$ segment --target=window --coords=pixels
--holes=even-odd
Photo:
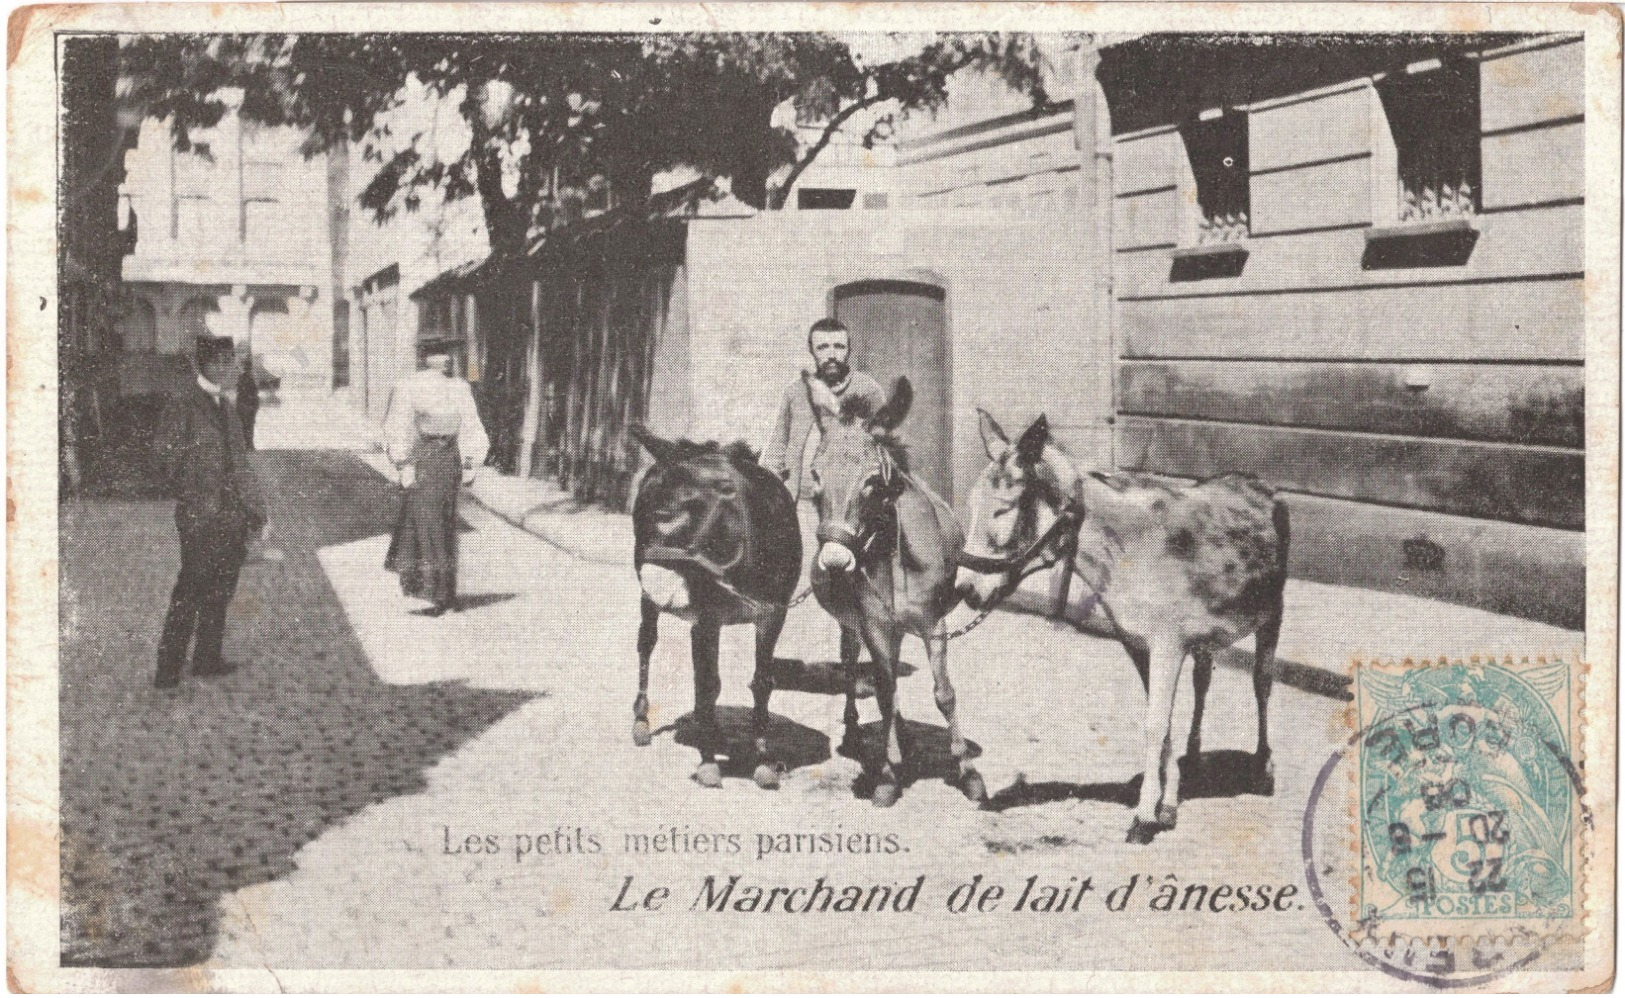
[[[243,241],[252,254],[259,257],[277,256],[288,252],[289,233],[290,224],[279,202],[273,200],[257,199],[244,202],[243,222],[244,230]]]
[[[210,238],[209,225],[210,203],[208,198],[196,196],[182,196],[177,198],[175,206],[175,238],[196,245],[206,244]]]
[[[850,209],[856,199],[857,191],[853,189],[801,188],[797,190],[797,207],[801,210],[823,210]]]
[[[1378,88],[1392,140],[1392,170],[1398,181],[1393,189],[1394,203],[1377,205],[1380,220],[1390,218],[1402,224],[1442,221],[1476,215],[1480,202],[1480,88],[1477,64],[1429,60],[1412,66],[1379,82]]]
[[[456,323],[453,314],[457,301],[454,296],[439,294],[420,302],[418,335],[420,339],[436,339],[453,338],[457,336]]]
[[[1246,115],[1232,110],[1205,112],[1181,128],[1186,154],[1186,170],[1181,170],[1181,203],[1196,206],[1187,212],[1180,239],[1182,246],[1196,246],[1229,242],[1245,238],[1250,233],[1250,208],[1248,124]]]
[[[273,161],[246,161],[243,165],[243,185],[246,195],[252,199],[275,200],[293,186],[282,163]]]

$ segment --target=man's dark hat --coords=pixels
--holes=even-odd
[[[236,349],[236,343],[231,337],[204,335],[196,337],[195,346],[195,357],[198,365],[205,365],[223,356],[229,355],[234,357]]]

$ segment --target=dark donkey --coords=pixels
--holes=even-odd
[[[882,732],[877,764],[870,766],[875,785],[872,801],[878,806],[891,806],[899,797],[902,750],[895,694],[900,643],[906,632],[924,640],[935,683],[935,699],[948,725],[960,789],[972,800],[985,800],[985,785],[971,763],[957,719],[955,693],[947,673],[946,636],[941,620],[959,602],[954,587],[956,560],[964,539],[948,505],[908,474],[906,452],[893,434],[912,406],[912,387],[906,378],[897,379],[890,398],[878,412],[867,412],[867,401],[849,397],[843,405],[823,382],[803,376],[821,438],[810,468],[818,499],[820,548],[812,570],[813,588],[821,605],[845,627],[857,630],[870,651]],[[856,715],[848,700],[848,741],[855,744]]]
[[[1194,707],[1186,748],[1187,765],[1193,770],[1200,765],[1200,728],[1215,653],[1252,633],[1255,637],[1254,686],[1257,708],[1256,788],[1265,795],[1274,792],[1267,715],[1287,577],[1289,522],[1286,508],[1270,487],[1250,476],[1230,473],[1180,489],[1143,475],[1085,474],[1052,436],[1042,415],[1012,445],[992,416],[980,411],[982,435],[991,463],[973,487],[969,501],[971,545],[961,557],[960,590],[973,607],[1008,595],[1023,577],[1060,562],[1086,582],[1088,607],[1098,607],[1131,657],[1148,694],[1144,776],[1128,841],[1144,843],[1177,820],[1180,766],[1169,765],[1173,703],[1185,656],[1193,659]],[[1056,615],[1065,607],[1065,577],[1053,592]]]
[[[765,788],[777,787],[780,773],[769,756],[766,739],[774,651],[801,568],[801,543],[793,499],[776,475],[759,466],[749,448],[740,442],[729,446],[664,440],[637,426],[629,431],[656,460],[641,482],[633,509],[636,568],[642,592],[639,639],[639,688],[634,707],[633,741],[641,747],[650,743],[647,693],[650,658],[657,641],[659,615],[665,611],[692,622],[692,662],[695,679],[695,706],[692,718],[701,760],[695,779],[705,787],[721,786],[721,771],[715,759],[721,739],[714,714],[721,686],[717,656],[722,625],[752,623],[756,626],[753,731],[756,783]]]

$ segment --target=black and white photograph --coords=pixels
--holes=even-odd
[[[1552,5],[783,4],[95,6],[22,8],[10,24],[8,967],[14,989],[28,991],[1584,991],[1613,985],[1619,466],[1620,40],[1618,12]]]

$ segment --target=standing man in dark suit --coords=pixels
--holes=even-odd
[[[236,587],[250,537],[256,532],[268,537],[269,529],[261,487],[248,459],[241,422],[222,386],[234,371],[235,347],[231,338],[198,337],[194,362],[197,378],[167,404],[156,441],[156,456],[161,476],[176,499],[176,521],[180,540],[181,566],[159,642],[156,687],[169,689],[178,685],[194,635],[193,672],[200,676],[219,676],[235,670],[221,658],[227,608]]]

